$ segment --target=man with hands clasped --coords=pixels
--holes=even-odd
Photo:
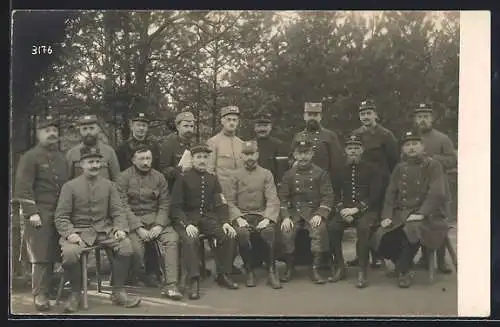
[[[133,271],[145,284],[153,287],[157,286],[154,277],[146,274],[144,259],[146,242],[157,242],[162,254],[161,260],[164,260],[165,274],[162,295],[175,300],[180,300],[182,296],[178,289],[178,236],[171,225],[169,217],[170,201],[167,182],[162,173],[152,168],[153,154],[149,147],[145,146],[136,150],[132,158],[133,166],[128,168],[120,174],[117,180],[117,185],[123,202],[127,210],[130,230],[130,239],[134,250],[133,263]]]
[[[280,204],[272,173],[258,165],[259,152],[256,140],[243,143],[242,153],[243,167],[236,171],[230,183],[230,189],[228,193],[229,214],[233,225],[237,231],[240,254],[243,260],[247,275],[246,286],[251,287],[256,286],[254,268],[257,264],[253,260],[257,254],[252,248],[256,246],[256,241],[264,241],[266,250],[265,259],[269,271],[268,284],[275,289],[281,288],[275,265],[275,225],[278,219],[280,208]]]
[[[281,239],[286,262],[286,271],[281,281],[286,282],[291,280],[293,269],[293,255],[295,248],[295,240],[299,227],[307,230],[311,239],[311,250],[313,257],[311,278],[315,284],[322,284],[326,282],[319,273],[319,267],[323,253],[329,253],[330,249],[328,237],[327,220],[331,213],[334,200],[334,195],[329,174],[324,170],[312,163],[314,154],[313,145],[309,138],[304,135],[295,139],[294,157],[296,164],[289,170],[285,174],[279,188],[279,197],[281,201],[281,215],[283,219],[280,225],[281,233]]]
[[[376,232],[373,239],[375,248],[384,258],[391,259],[396,265],[396,272],[398,276],[398,283],[401,288],[409,288],[412,283],[412,275],[409,271],[412,267],[414,257],[420,245],[432,250],[438,249],[444,243],[448,230],[446,219],[446,206],[447,202],[444,170],[438,161],[425,155],[423,142],[420,135],[410,130],[402,138],[402,148],[403,156],[402,161],[394,168],[386,193],[381,218],[381,226]]]
[[[378,219],[379,203],[383,193],[383,185],[382,176],[374,165],[363,159],[363,152],[364,148],[360,136],[352,135],[345,141],[345,150],[347,157],[346,165],[338,173],[341,177],[341,188],[340,201],[337,205],[337,213],[329,224],[330,236],[330,242],[334,255],[335,271],[332,281],[336,282],[347,277],[342,249],[342,242],[344,231],[347,227],[352,226],[356,228],[357,241],[356,246],[356,254],[359,259],[358,288],[363,288],[367,286],[367,271],[369,258],[370,240],[372,226],[377,226]]]
[[[207,171],[207,167],[211,150],[205,145],[198,145],[191,148],[192,162],[192,168],[177,178],[172,192],[171,213],[174,227],[180,237],[182,258],[182,263],[187,272],[188,278],[188,298],[194,300],[200,298],[199,289],[200,262],[199,253],[199,235],[202,233],[207,236],[215,239],[215,255],[218,284],[229,289],[237,289],[239,285],[230,279],[229,274],[231,272],[236,232],[230,224],[227,202],[222,192],[221,186],[216,176]]]
[[[130,266],[130,258],[132,254],[132,244],[127,236],[128,230],[127,214],[123,207],[119,193],[114,183],[107,179],[99,176],[101,161],[103,157],[98,147],[84,147],[80,148],[80,165],[84,173],[63,185],[55,213],[55,226],[61,237],[59,242],[62,250],[62,265],[69,278],[72,292],[65,307],[65,312],[74,312],[78,310],[80,303],[82,284],[82,270],[80,262],[80,255],[85,248],[100,244],[113,251],[112,270],[113,280],[111,300],[115,304],[129,308],[137,306],[141,300],[126,293],[124,285]]]

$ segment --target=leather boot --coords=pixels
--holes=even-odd
[[[43,293],[42,293],[35,296],[34,297],[34,305],[36,310],[42,312],[49,311],[50,309],[50,305],[49,300],[45,294]]]
[[[221,286],[230,289],[238,289],[239,287],[239,285],[232,280],[227,274],[219,274],[216,279],[216,282]]]
[[[78,311],[80,307],[81,295],[81,293],[79,292],[71,292],[70,296],[65,305],[64,310],[65,313],[73,313]]]
[[[161,296],[167,298],[177,301],[181,300],[183,296],[181,292],[179,290],[176,284],[169,284],[171,285],[166,285],[162,288],[161,292]]]
[[[294,270],[293,263],[293,255],[291,254],[287,255],[286,254],[285,265],[285,271],[283,275],[283,276],[280,277],[280,281],[285,283],[291,281],[293,274],[293,268]]]
[[[412,274],[409,272],[408,272],[404,274],[403,273],[399,274],[398,281],[398,286],[401,288],[407,288],[411,287],[412,283]]]
[[[254,272],[252,268],[250,267],[251,268],[247,268],[247,272],[246,285],[248,287],[255,287],[256,285],[256,277]]]
[[[331,282],[338,282],[338,281],[346,279],[347,275],[346,269],[344,265],[340,264],[336,267],[335,272],[332,277]]]
[[[346,263],[348,267],[355,267],[359,265],[359,259],[357,257],[352,260],[347,261]]]
[[[322,256],[321,257],[321,253],[313,253],[313,261],[311,269],[311,277],[312,281],[316,284],[323,284],[326,282],[322,276],[320,275],[319,270],[320,265]]]
[[[139,305],[141,301],[141,299],[135,296],[130,295],[126,293],[126,292],[123,288],[117,289],[119,288],[114,288],[111,297],[112,303],[116,305],[122,306],[126,308],[131,308],[135,307]]]
[[[362,289],[360,288],[364,288],[368,286],[368,281],[366,275],[366,271],[362,269],[358,272],[358,275],[356,287]]]
[[[276,271],[276,269],[275,267],[271,267],[268,272],[268,279],[267,283],[271,288],[276,289],[281,289],[282,287],[280,280]]]
[[[191,300],[196,300],[200,298],[199,285],[199,278],[195,277],[197,278],[192,278],[189,285],[188,298]]]

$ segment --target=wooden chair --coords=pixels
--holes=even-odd
[[[430,284],[434,283],[437,266],[437,252],[436,250],[432,250],[429,254],[428,273],[429,282]],[[448,236],[446,236],[445,241],[445,248],[450,256],[456,271],[457,271],[457,258],[455,249],[454,249]],[[450,230],[453,227],[449,227]]]
[[[84,249],[81,254],[82,283],[82,307],[84,310],[88,310],[88,256],[93,249],[95,251],[96,265],[97,293],[102,293],[101,262],[101,250],[108,251],[108,257],[110,261],[112,260],[108,250],[104,246],[100,245],[96,245]],[[61,272],[61,276],[58,288],[56,300],[56,304],[60,304],[60,300],[64,287],[65,281],[66,281],[64,272]]]

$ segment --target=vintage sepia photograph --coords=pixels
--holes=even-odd
[[[88,11],[33,10],[12,12],[10,208],[10,311],[11,315],[224,316],[423,316],[458,317],[458,216],[459,116],[461,112],[461,12],[453,11]]]

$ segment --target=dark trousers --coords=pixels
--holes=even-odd
[[[331,249],[333,253],[336,267],[341,267],[345,266],[343,253],[342,242],[345,229],[352,226],[356,227],[356,253],[359,260],[359,265],[362,270],[366,271],[369,262],[370,242],[370,238],[373,224],[376,220],[378,214],[369,212],[357,218],[350,224],[344,221],[340,215],[336,215],[329,223],[329,236]]]
[[[130,258],[133,252],[131,243],[129,238],[126,238],[120,241],[116,240],[112,235],[108,235],[104,233],[99,233],[94,244],[91,245],[101,245],[105,246],[107,250],[112,250],[114,254],[112,262],[113,288],[119,289],[123,287],[129,271],[130,265]],[[81,245],[68,242],[65,238],[61,238],[60,243],[62,250],[62,265],[71,284],[72,290],[74,292],[80,292],[82,287],[82,272],[80,260],[80,256],[84,248]]]
[[[298,221],[294,221],[293,227],[290,232],[285,232],[281,230],[281,226],[277,226],[280,230],[281,241],[283,246],[283,253],[286,255],[290,255],[294,253],[295,249],[295,242],[297,233],[299,229],[307,230],[311,239],[310,245],[312,254],[326,253],[330,251],[328,236],[328,232],[327,223],[323,219],[319,226],[313,228],[310,223],[303,220]]]
[[[265,250],[264,259],[269,268],[273,266],[275,258],[274,259],[275,251],[275,231],[276,225],[272,220],[264,229],[257,230],[256,227],[264,218],[262,215],[250,214],[243,217],[249,225],[241,228],[235,220],[232,225],[238,233],[237,241],[242,259],[246,269],[258,266],[259,260],[261,258],[260,253],[256,253],[256,249],[262,248]]]
[[[214,247],[216,268],[218,274],[228,274],[232,271],[233,251],[235,245],[235,241],[223,233],[221,222],[215,219],[207,217],[203,217],[200,221],[191,223],[198,228],[200,234],[204,234],[206,237],[215,239],[215,249]],[[174,228],[178,233],[181,244],[181,262],[186,269],[188,278],[197,278],[200,274],[200,264],[199,243],[200,241],[198,237],[190,237],[184,228],[178,224],[174,224]]]
[[[418,243],[410,243],[402,227],[394,230],[386,234],[382,240],[379,249],[379,254],[384,258],[389,259],[394,262],[396,266],[396,270],[400,273],[406,274],[413,266],[413,260],[419,248],[420,244]]]
[[[35,296],[43,294],[47,296],[49,295],[53,273],[54,267],[54,263],[32,263],[32,294]]]

